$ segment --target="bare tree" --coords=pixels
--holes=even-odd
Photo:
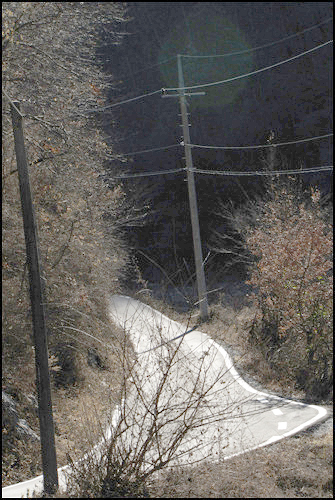
[[[30,336],[32,331],[27,281],[26,258],[10,113],[9,99],[20,101],[35,210],[38,222],[42,261],[47,292],[49,343],[51,347],[65,340],[70,341],[86,334],[99,338],[103,329],[103,320],[107,314],[107,301],[110,292],[118,288],[118,280],[127,261],[127,252],[114,225],[122,198],[121,188],[110,189],[102,179],[106,154],[109,150],[100,131],[102,123],[82,112],[83,108],[98,106],[105,103],[107,90],[112,83],[112,78],[106,78],[101,69],[96,51],[100,43],[99,34],[103,29],[106,43],[119,43],[123,35],[118,34],[126,15],[123,3],[65,2],[4,2],[2,6],[3,90],[2,110],[3,152],[2,180],[3,212],[3,374],[6,385],[20,365],[20,384],[31,388],[34,380]],[[112,119],[111,114],[106,113],[103,119]],[[108,224],[103,217],[107,212],[109,216]]]
[[[75,496],[142,496],[157,472],[166,467],[189,465],[205,460],[223,461],[224,456],[251,446],[253,438],[243,420],[256,412],[255,400],[248,406],[254,396],[237,391],[229,370],[213,342],[207,335],[198,333],[191,341],[185,334],[185,330],[172,321],[165,322],[160,313],[139,302],[129,302],[129,314],[122,318],[112,307],[111,314],[117,325],[122,326],[124,334],[119,338],[123,372],[118,404],[111,416],[101,444],[77,463],[73,462],[68,475],[68,494]],[[126,347],[131,340],[133,351]]]

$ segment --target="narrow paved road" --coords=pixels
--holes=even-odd
[[[249,450],[269,444],[294,434],[326,418],[328,412],[323,407],[308,405],[271,395],[255,390],[238,375],[227,352],[206,334],[196,330],[185,333],[185,327],[137,300],[124,296],[112,296],[110,311],[113,320],[131,335],[139,360],[143,359],[143,365],[147,371],[153,370],[162,354],[162,345],[180,345],[181,360],[175,363],[175,386],[173,390],[175,394],[188,394],[192,391],[194,380],[202,373],[202,391],[210,389],[206,395],[205,402],[199,409],[199,421],[203,424],[190,433],[187,444],[185,444],[179,458],[186,462],[201,459],[206,456],[215,460],[226,459]],[[178,398],[174,397],[171,401],[175,406]],[[155,384],[155,380],[150,376],[150,385]],[[186,450],[194,448],[191,453]]]
[[[196,330],[187,331],[183,326],[145,304],[126,296],[116,295],[111,298],[110,311],[111,320],[129,333],[139,361],[137,368],[137,381],[142,380],[140,399],[137,391],[130,392],[125,407],[134,418],[135,427],[144,429],[149,414],[147,409],[152,403],[167,365],[166,360],[171,360],[167,377],[156,408],[164,422],[161,428],[160,445],[149,450],[147,463],[154,459],[157,452],[163,454],[184,422],[192,422],[193,426],[186,438],[177,448],[175,461],[186,464],[206,458],[217,461],[224,460],[258,447],[264,446],[297,433],[327,418],[327,410],[318,406],[305,404],[274,396],[255,390],[238,375],[227,352],[206,334]],[[43,488],[43,477],[39,476],[30,480],[1,489],[3,498],[14,498],[27,497],[27,490],[41,492]],[[65,486],[65,477],[68,465],[59,469],[59,481],[62,490]],[[124,434],[126,445],[139,439],[132,430],[131,435]],[[114,415],[114,424],[118,416]]]

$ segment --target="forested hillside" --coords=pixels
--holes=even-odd
[[[20,103],[32,193],[38,228],[46,304],[49,357],[58,467],[80,457],[100,440],[103,426],[134,380],[128,375],[136,364],[127,333],[112,323],[108,309],[111,294],[139,292],[138,297],[191,327],[198,328],[192,234],[179,103],[177,57],[180,53],[186,93],[198,93],[186,98],[210,313],[202,328],[222,345],[229,344],[239,368],[269,391],[308,402],[326,404],[332,399],[333,372],[332,331],[333,327],[332,214],[332,2],[2,2],[3,93],[2,110],[3,306],[2,310],[3,450],[3,486],[42,474],[33,336],[26,250],[11,115],[13,101]],[[273,448],[231,464],[231,477],[226,475],[226,462],[216,464],[206,483],[196,486],[201,473],[182,469],[180,477],[167,474],[165,486],[153,481],[151,494],[183,496],[246,496],[255,489],[254,497],[291,495],[331,496],[332,440],[327,426],[324,442],[316,438],[276,448],[282,462],[274,461]],[[78,496],[124,495],[124,484],[137,487],[132,478],[140,463],[120,459],[117,441],[99,461],[78,467],[75,488]],[[156,299],[153,290],[163,296],[164,284],[187,305],[183,313]],[[249,466],[266,476],[267,491]],[[140,495],[148,493],[146,479],[136,491]],[[296,465],[285,460],[294,448]],[[310,461],[319,460],[310,479]],[[292,477],[287,480],[286,471],[293,467]]]
[[[3,90],[2,108],[3,158],[2,177],[2,226],[3,230],[2,253],[3,262],[2,299],[2,385],[9,410],[5,413],[3,443],[5,473],[15,474],[18,457],[17,435],[14,431],[15,419],[10,411],[11,405],[17,405],[17,418],[25,418],[38,434],[38,422],[34,407],[36,403],[35,371],[28,275],[19,188],[10,111],[10,100],[19,101],[23,117],[26,152],[29,164],[31,185],[39,232],[40,246],[46,291],[48,340],[54,387],[73,387],[85,377],[82,367],[87,366],[87,349],[91,344],[84,339],[95,337],[97,343],[109,329],[107,318],[107,302],[109,295],[119,289],[119,279],[127,265],[128,253],[115,223],[124,196],[120,188],[110,189],[102,179],[105,156],[110,149],[101,138],[101,121],[83,114],[88,105],[105,103],[107,88],[113,83],[111,77],[105,78],[95,52],[102,31],[109,44],[121,43],[125,12],[124,6],[118,3],[50,2],[4,2],[2,6]],[[29,463],[29,445],[25,461]],[[104,120],[111,119],[106,113]]]
[[[129,4],[129,20],[124,43],[117,47],[102,46],[99,51],[107,69],[118,77],[118,84],[108,92],[115,118],[114,127],[107,127],[106,133],[113,136],[115,151],[126,154],[126,164],[110,159],[108,166],[110,176],[126,174],[161,172],[185,167],[180,111],[178,98],[161,98],[161,94],[147,95],[161,88],[178,87],[177,54],[183,54],[182,61],[185,84],[191,86],[213,83],[268,67],[326,43],[332,39],[332,2],[271,2],[267,3],[223,2],[134,2]],[[192,147],[194,167],[202,170],[242,172],[267,169],[268,150],[256,147],[263,144],[294,142],[276,149],[275,168],[281,170],[332,165],[332,137],[298,143],[294,141],[326,135],[332,132],[332,43],[279,66],[229,83],[189,90],[193,92],[205,91],[205,95],[188,97],[191,143],[205,147]],[[138,211],[138,218],[125,223],[131,246],[155,259],[170,275],[182,268],[185,280],[188,275],[187,266],[193,273],[192,240],[185,173],[123,179],[123,185],[128,195],[133,197]],[[217,209],[218,202],[233,202],[240,206],[251,196],[264,193],[264,178],[260,176],[228,176],[197,174],[196,179],[204,256],[211,250],[208,266],[217,272],[228,260],[215,252],[214,229],[223,228]],[[319,185],[324,193],[331,191],[331,171],[306,174],[298,176],[304,186]],[[162,276],[139,251],[137,256],[149,282]],[[237,147],[232,150],[218,149],[223,147]],[[252,145],[255,149],[241,149]]]

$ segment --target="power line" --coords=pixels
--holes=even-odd
[[[176,60],[176,56],[173,56],[160,62],[152,65],[150,65],[140,70],[133,72],[132,72],[131,76],[130,74],[123,76],[118,77],[121,79],[123,78],[127,78],[132,76],[143,72],[154,67],[164,64],[171,61],[172,60]]]
[[[312,26],[301,31],[283,38],[279,40],[249,49],[229,53],[220,55],[194,55],[182,54],[181,56],[186,58],[207,58],[228,57],[234,55],[238,55],[255,51],[272,46],[301,35],[305,33],[313,30],[333,20],[333,16],[323,21],[318,24]],[[131,74],[123,75],[120,76],[120,79],[128,78],[134,75],[136,75],[154,67],[162,65],[173,60],[176,60],[176,56],[172,56],[158,63],[151,65],[145,67],[140,70],[136,71]]]
[[[333,133],[323,135],[299,140],[280,143],[266,144],[261,145],[243,146],[213,146],[209,145],[209,146],[204,145],[192,144],[186,144],[187,146],[204,149],[211,149],[232,150],[255,149],[268,148],[295,144],[302,143],[334,136]]]
[[[237,172],[227,171],[215,171],[196,169],[192,169],[196,173],[214,175],[246,176],[261,175],[270,175],[297,174],[318,172],[332,170],[334,166],[327,166],[308,169],[272,171]],[[164,90],[186,90],[211,86],[225,83],[261,72],[268,70],[296,59],[325,46],[333,42],[333,39],[318,46],[285,60],[267,67],[242,75],[216,82],[188,87],[169,88]],[[206,149],[220,149],[225,150],[248,149],[256,149],[270,147],[281,146],[306,142],[333,136],[333,133],[315,137],[282,143],[251,146],[209,146],[193,144],[186,144],[188,146]],[[115,176],[114,179],[123,179],[161,175],[165,175],[187,171],[184,168],[170,170],[131,174],[127,174],[120,176]],[[101,111],[146,97],[157,94],[162,92],[162,88],[133,98],[106,106],[97,110],[91,110],[88,112],[96,112]],[[251,49],[247,51],[256,50],[280,42],[311,30],[333,19],[330,18],[325,21],[303,31],[298,34],[292,35],[276,42]],[[128,156],[167,149],[181,145],[175,144],[167,146],[128,153],[123,154],[123,156]],[[3,89],[3,93],[19,114],[23,117],[25,117],[16,107],[12,100]],[[182,57],[220,57],[218,56],[187,56],[183,55]],[[242,51],[224,55],[225,56],[246,52]],[[170,58],[154,66],[164,63],[174,58]]]
[[[275,175],[316,172],[332,170],[334,166],[328,166],[324,167],[318,167],[315,169],[307,169],[265,172],[264,171],[244,172],[220,171],[214,171],[194,169],[194,172],[203,174],[214,175],[228,175],[232,176],[236,175],[240,176],[263,175]],[[256,149],[270,147],[287,145],[301,143],[333,136],[333,133],[323,135],[291,142],[254,146],[210,146],[191,144],[187,144],[188,146],[206,149],[220,149],[225,150],[248,149]],[[146,177],[160,175],[168,175],[174,173],[178,173],[187,170],[184,168],[170,170],[150,172],[146,173],[128,174],[113,177],[113,179],[126,179],[140,177]],[[181,145],[180,143],[168,146],[144,150],[130,153],[122,154],[123,156],[127,156],[162,150],[173,148]],[[15,109],[16,107],[12,100],[4,90],[1,90]],[[24,116],[17,110],[22,118]],[[153,93],[161,92],[159,90]]]
[[[181,56],[186,58],[209,58],[226,57],[234,55],[238,55],[255,51],[264,48],[272,46],[292,38],[299,36],[320,26],[330,21],[334,18],[331,17],[318,24],[294,34],[290,35],[279,40],[249,49],[218,55],[217,54],[213,55],[194,55],[182,54]]]
[[[266,144],[261,145],[243,146],[214,146],[210,145],[188,144],[180,143],[167,146],[160,147],[126,153],[120,153],[120,156],[129,156],[151,152],[169,149],[180,146],[184,146],[184,145],[196,148],[205,149],[235,150],[252,149],[257,149],[289,145],[301,143],[308,142],[325,138],[332,137],[333,133],[323,135],[299,140],[280,143]]]
[[[99,112],[124,104],[137,100],[153,95],[160,93],[161,93],[161,89],[158,89],[158,90],[147,93],[136,97],[119,102],[109,105],[103,107],[98,109],[86,110],[84,111],[88,112]]]
[[[109,105],[102,107],[98,109],[90,110],[86,110],[86,112],[91,113],[101,112],[108,109],[131,102],[150,96],[160,93],[164,91],[172,91],[189,90],[199,88],[203,88],[217,85],[230,82],[268,70],[286,63],[301,57],[305,55],[321,48],[333,42],[333,39],[318,46],[308,50],[302,53],[285,60],[263,68],[250,72],[246,74],[240,75],[227,79],[219,81],[203,84],[195,85],[195,86],[171,88],[160,89],[132,98]]]
[[[144,153],[157,151],[164,150],[180,146],[180,144],[175,144],[171,145],[162,147],[155,148],[132,152],[126,153],[119,153],[123,156],[130,156]]]
[[[191,170],[195,173],[213,175],[240,176],[265,176],[299,174],[314,173],[333,170],[333,164],[328,166],[314,167],[307,169],[297,169],[274,171],[217,171],[199,169],[195,168]],[[117,176],[109,177],[109,179],[126,179],[133,178],[146,177],[160,175],[165,175],[187,171],[187,168],[180,168],[180,169],[161,171],[142,173],[128,174]]]
[[[213,175],[238,176],[266,176],[281,175],[300,174],[320,172],[333,170],[333,165],[328,165],[330,166],[325,166],[306,169],[287,170],[271,171],[217,171],[197,169],[193,169],[194,173]]]
[[[168,88],[163,89],[166,91],[173,91],[190,90],[200,88],[204,88],[217,85],[234,81],[243,78],[256,74],[260,73],[273,68],[284,64],[301,57],[307,54],[317,50],[333,42],[333,39],[315,47],[297,55],[285,60],[263,68],[244,74],[223,80],[209,83],[205,84],[200,84],[186,87]]]
[[[124,179],[142,177],[146,177],[160,175],[166,175],[174,173],[178,173],[181,172],[186,171],[186,168],[179,168],[179,169],[160,171],[150,172],[144,173],[126,174],[119,176],[114,176],[109,178],[112,179]]]

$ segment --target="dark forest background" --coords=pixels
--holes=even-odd
[[[130,2],[128,6],[128,21],[125,25],[125,35],[122,45],[105,45],[103,32],[98,54],[107,73],[113,74],[113,85],[109,93],[110,102],[114,103],[165,87],[178,87],[176,54],[207,55],[246,50],[279,40],[328,20],[317,28],[277,44],[244,54],[227,58],[183,59],[185,84],[190,86],[225,79],[279,62],[332,39],[332,3],[328,2],[199,2]],[[273,142],[284,142],[326,134],[332,130],[332,44],[289,63],[229,84],[205,88],[206,95],[189,98],[191,141],[195,144],[229,146],[265,144],[270,134],[274,136]],[[121,219],[120,228],[125,233],[146,279],[153,281],[161,276],[143,254],[147,254],[170,274],[181,266],[193,273],[193,250],[185,173],[176,174],[134,178],[122,182],[129,204],[135,208],[135,217]],[[111,186],[121,181],[112,181],[114,175],[170,170],[185,166],[183,146],[126,157],[120,162],[117,155],[176,144],[183,140],[178,98],[162,99],[160,93],[110,109],[112,120],[105,128],[106,135],[110,135],[115,154],[106,164]],[[212,248],[210,263],[216,274],[228,258],[214,251],[213,230],[230,231],[223,224],[218,206],[232,202],[239,207],[249,198],[264,193],[264,177],[236,177],[201,175],[196,176],[201,232],[205,257]],[[211,150],[192,148],[194,166],[201,169],[246,171],[266,168],[266,150],[233,151]],[[282,169],[332,165],[332,140],[328,138],[305,143],[277,148],[276,168]],[[330,171],[299,176],[304,187],[316,183],[325,194],[331,190],[331,175]]]

